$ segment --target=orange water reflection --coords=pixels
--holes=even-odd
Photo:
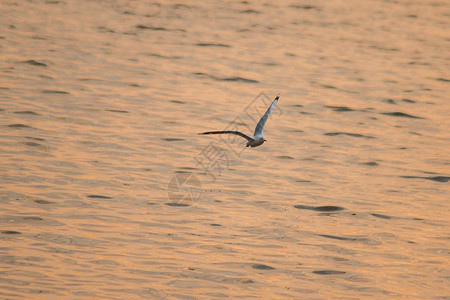
[[[445,50],[448,4],[413,1],[409,3],[328,1],[300,4],[283,1],[277,4],[247,3],[137,2],[48,1],[44,3],[2,3],[0,109],[2,132],[0,139],[0,205],[3,213],[0,219],[1,297],[12,299],[77,297],[117,299],[134,298],[235,298],[239,296],[258,298],[328,299],[343,298],[429,298],[448,297],[448,250],[449,108],[448,96],[449,68]],[[280,91],[279,112],[268,120],[264,134],[269,141],[256,149],[229,148],[226,139],[196,135],[201,131],[226,129],[233,121],[250,133],[256,124],[246,109],[262,91],[271,99]],[[168,182],[177,175],[193,173],[201,184],[180,186],[179,194],[187,197],[176,206],[168,196]],[[222,149],[227,157],[206,169],[198,163],[209,144]],[[202,192],[193,203],[191,192]]]

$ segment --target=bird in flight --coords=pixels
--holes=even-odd
[[[281,94],[278,94],[263,116],[261,118],[257,124],[254,133],[252,137],[239,131],[210,131],[201,133],[197,133],[202,135],[213,134],[233,134],[238,135],[244,138],[248,141],[245,147],[256,147],[261,145],[267,141],[262,134],[263,129],[266,122],[271,113],[275,106]]]

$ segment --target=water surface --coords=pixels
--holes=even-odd
[[[449,297],[449,111],[449,4],[445,1],[283,1],[275,3],[171,1],[1,1],[0,126],[0,240],[0,299],[124,299],[147,298],[194,299],[245,298],[346,299],[374,298],[443,299]],[[282,96],[263,133],[269,142],[258,148],[245,149],[244,140],[215,136],[197,136],[197,132],[235,128],[251,134],[258,118],[279,91]]]

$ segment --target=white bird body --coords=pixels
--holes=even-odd
[[[239,131],[213,131],[198,133],[203,135],[210,134],[233,134],[238,135],[248,140],[246,147],[256,147],[261,145],[267,141],[262,134],[263,129],[266,122],[271,113],[275,106],[281,94],[278,94],[263,116],[261,118],[257,124],[254,133],[253,137],[250,136]]]

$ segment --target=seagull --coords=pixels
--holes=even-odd
[[[233,134],[238,135],[244,138],[248,141],[245,147],[256,147],[261,145],[267,141],[262,134],[263,129],[266,122],[271,113],[275,106],[281,94],[278,94],[263,116],[261,118],[257,124],[254,133],[252,137],[239,131],[210,131],[201,133],[197,133],[202,135],[213,134]]]

